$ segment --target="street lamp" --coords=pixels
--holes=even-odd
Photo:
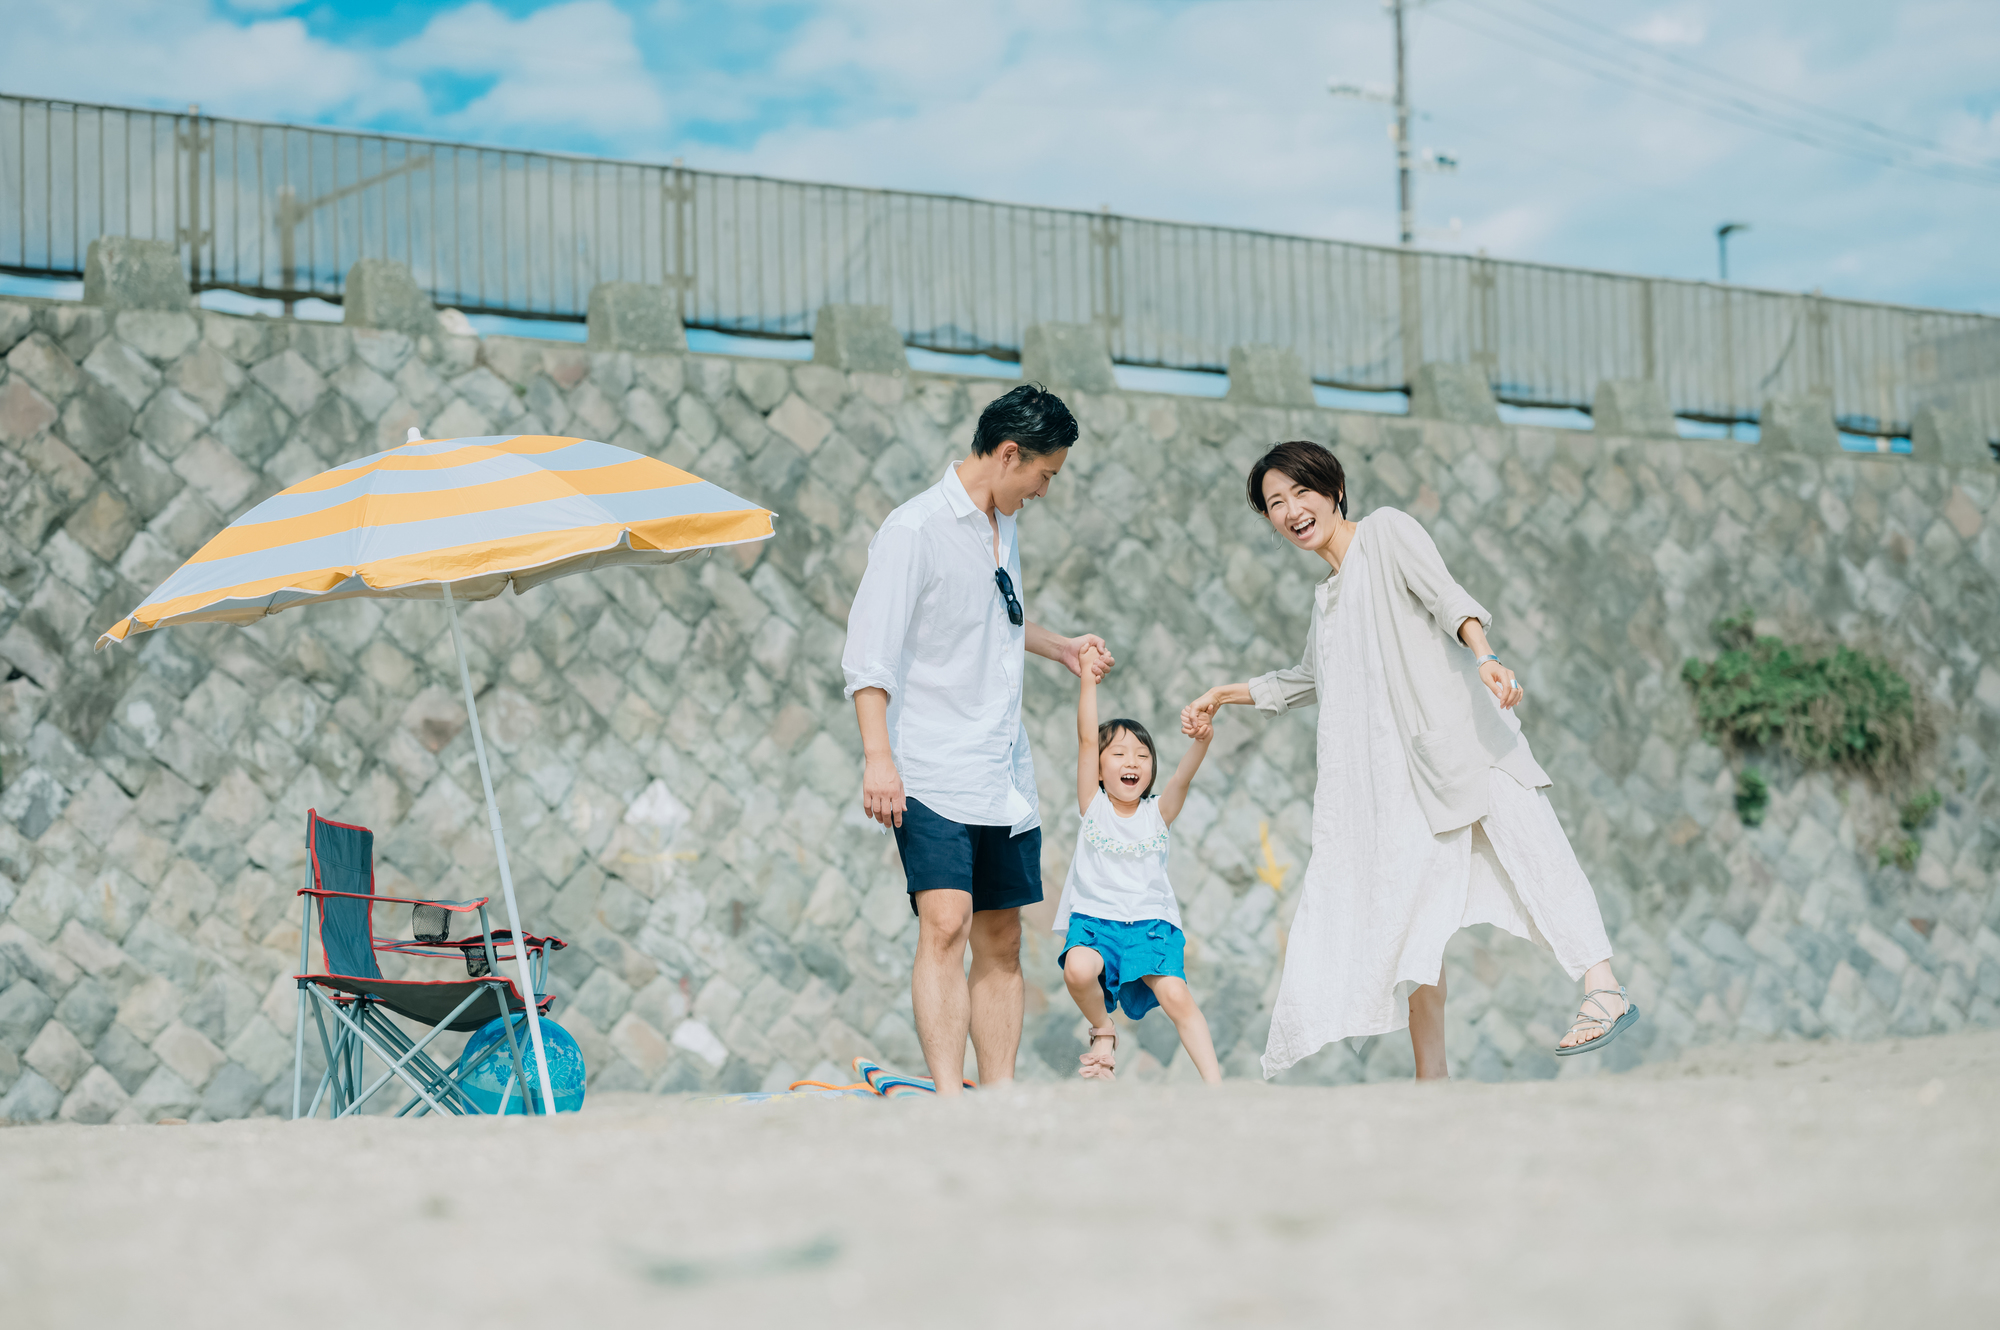
[[[1750,223],[1734,222],[1726,222],[1717,227],[1716,234],[1718,245],[1719,267],[1719,281],[1725,285],[1728,281],[1727,245],[1729,236],[1733,233],[1750,229]]]

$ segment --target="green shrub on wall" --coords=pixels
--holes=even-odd
[[[1933,731],[1908,680],[1889,661],[1843,645],[1822,650],[1791,645],[1774,636],[1756,636],[1748,609],[1712,627],[1723,653],[1712,661],[1687,660],[1681,674],[1691,691],[1699,723],[1709,739],[1734,752],[1778,748],[1807,769],[1841,769],[1863,774],[1882,787],[1910,776]],[[1937,791],[1930,789],[1904,802],[1899,818],[1904,834],[1879,848],[1879,862],[1911,868],[1920,849],[1914,833],[1939,805]],[[1768,784],[1756,770],[1746,768],[1737,780],[1736,810],[1745,825],[1760,825],[1769,799]]]
[[[1698,719],[1709,738],[1739,751],[1778,746],[1807,768],[1846,768],[1885,781],[1908,772],[1928,737],[1909,682],[1887,661],[1842,645],[1823,652],[1789,645],[1775,636],[1754,637],[1751,612],[1746,610],[1736,617],[1719,621],[1713,630],[1724,651],[1714,662],[1686,661],[1682,676],[1693,692]]]

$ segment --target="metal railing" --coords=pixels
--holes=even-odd
[[[1220,371],[1233,344],[1265,342],[1294,348],[1318,383],[1359,390],[1401,390],[1424,360],[1478,363],[1505,402],[1588,409],[1601,379],[1657,380],[1677,415],[1718,421],[1755,420],[1768,397],[1824,392],[1844,428],[1879,435],[1904,433],[1924,402],[1959,408],[2000,438],[2000,320],[1983,316],[1080,212],[210,117],[0,96],[0,270],[78,277],[89,240],[102,233],[170,240],[183,251],[192,285],[284,299],[339,298],[348,266],[366,256],[405,262],[440,305],[515,316],[581,319],[596,283],[622,279],[670,287],[687,325],[758,336],[807,337],[822,303],[884,304],[911,346],[1012,357],[1036,321],[1100,322],[1118,362]]]

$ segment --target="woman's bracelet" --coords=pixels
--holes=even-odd
[[[1501,663],[1500,658],[1494,654],[1489,654],[1479,658],[1475,663],[1475,668],[1489,661],[1497,663]]]

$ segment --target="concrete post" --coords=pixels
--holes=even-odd
[[[663,286],[620,281],[597,284],[591,291],[587,312],[588,346],[593,351],[620,351],[642,353],[686,352],[687,342],[675,295]]]
[[[1232,346],[1228,359],[1229,385],[1225,400],[1249,404],[1283,407],[1313,407],[1316,403],[1311,381],[1299,356],[1289,348],[1263,344]]]
[[[1911,435],[1913,459],[1950,465],[1967,465],[1975,463],[1990,463],[1995,459],[1992,450],[1970,417],[1952,408],[1928,404],[1918,408],[1913,420]]]
[[[887,306],[830,304],[822,306],[815,317],[813,362],[843,370],[891,374],[907,374],[909,366],[902,339],[896,331]]]
[[[1497,405],[1483,371],[1479,366],[1461,363],[1433,362],[1420,366],[1411,383],[1409,415],[1472,425],[1499,425]]]
[[[384,259],[362,259],[353,264],[347,272],[343,296],[343,323],[348,326],[396,331],[413,337],[437,334],[440,330],[438,311],[404,264]]]
[[[1656,382],[1644,380],[1603,380],[1597,390],[1592,407],[1593,427],[1598,434],[1640,437],[1676,437],[1678,432],[1663,390]]]
[[[1759,419],[1761,445],[1768,450],[1818,454],[1841,452],[1831,398],[1823,394],[1808,393],[1797,396],[1769,399],[1763,405]]]
[[[1118,391],[1104,329],[1098,324],[1043,323],[1029,326],[1024,332],[1021,359],[1022,377],[1057,392],[1068,391],[1107,393]]]
[[[165,241],[136,239],[122,236],[100,236],[89,243],[87,250],[83,303],[113,309],[186,310],[193,304],[190,288],[173,245]]]

